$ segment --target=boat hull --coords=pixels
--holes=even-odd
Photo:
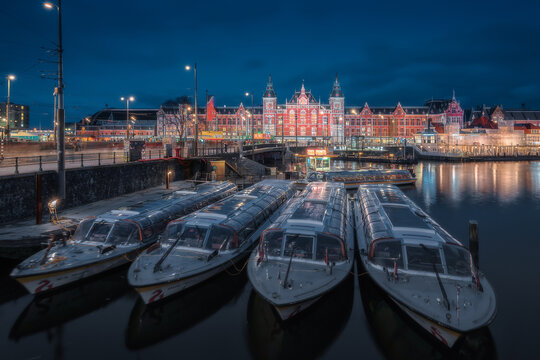
[[[301,302],[293,304],[280,306],[274,305],[274,307],[282,320],[288,320],[306,309],[318,301],[322,296],[321,296]]]
[[[211,278],[222,272],[231,266],[231,262],[236,265],[238,263],[245,257],[241,256],[236,259],[232,259],[216,267],[199,274],[164,283],[147,286],[134,287],[137,292],[138,292],[145,304],[149,304],[154,303],[181,292]]]
[[[103,261],[69,269],[62,270],[57,272],[49,272],[45,274],[38,274],[30,276],[14,277],[15,279],[27,289],[29,293],[34,294],[42,293],[93,276],[128,263],[128,260],[124,254],[119,256]]]
[[[411,310],[392,297],[390,297],[398,306],[401,310],[405,313],[415,322],[428,332],[435,338],[448,347],[451,348],[461,336],[461,333],[451,329],[449,329]]]

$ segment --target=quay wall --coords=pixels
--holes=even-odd
[[[170,181],[181,180],[191,178],[201,165],[199,161],[182,161],[172,158],[111,165],[106,165],[73,169],[66,169],[66,199],[58,204],[58,210],[69,208],[138,191],[165,184],[167,172],[171,170]],[[30,173],[0,177],[0,225],[17,220],[36,216],[36,173]],[[40,172],[42,179],[42,189],[43,219],[49,216],[47,205],[49,201],[57,198],[57,175],[55,171]]]

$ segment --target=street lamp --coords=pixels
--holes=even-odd
[[[196,157],[197,155],[198,139],[198,118],[197,111],[198,113],[197,96],[197,63],[195,63],[193,67],[194,73],[195,92],[194,103],[194,115],[195,119],[194,128],[194,153]],[[186,71],[190,71],[191,70],[191,66],[190,65],[186,65],[185,67]]]
[[[255,147],[254,136],[254,120],[255,122],[254,115],[254,106],[253,93],[247,92],[245,94],[246,98],[247,97],[251,96],[251,132],[252,152],[252,161],[254,158],[254,151]]]
[[[129,140],[129,103],[134,101],[136,99],[132,96],[128,97],[121,97],[120,100],[122,101],[126,101],[126,111],[127,109],[126,118],[126,140]]]
[[[62,26],[62,21],[61,0],[57,0],[57,4],[50,2],[44,2],[43,4],[45,8],[50,9],[56,8],[58,15],[58,42],[57,46],[58,62],[58,79],[57,94],[58,98],[57,115],[57,120],[58,124],[57,129],[57,142],[58,164],[58,191],[60,199],[65,199],[66,192],[65,183],[65,121],[64,98],[63,66]]]
[[[7,95],[6,114],[6,133],[7,141],[9,142],[10,131],[9,128],[9,119],[10,99],[10,85],[11,81],[15,80],[15,76],[11,74],[6,77],[7,81]]]

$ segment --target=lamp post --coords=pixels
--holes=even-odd
[[[253,112],[254,107],[253,92],[246,92],[245,95],[247,97],[251,96],[251,115],[250,113],[251,119],[251,132],[252,152],[252,161],[254,158],[255,143],[254,140],[254,120],[255,122],[254,115],[254,110]]]
[[[134,101],[135,100],[133,96],[129,96],[131,97],[121,97],[120,100],[122,101],[126,101],[126,140],[129,140],[129,103]]]
[[[194,151],[194,155],[197,156],[198,138],[198,118],[197,111],[198,113],[197,96],[197,63],[195,63],[193,67],[194,73],[195,94],[194,99],[194,148],[193,146]],[[191,66],[186,64],[185,68],[187,71],[191,70]]]
[[[382,147],[382,137],[383,121],[383,116],[381,113],[380,118],[379,130],[380,140],[380,144]]]
[[[7,81],[7,95],[6,114],[6,137],[8,142],[9,142],[10,132],[9,122],[10,118],[9,119],[10,101],[10,85],[11,81],[15,80],[15,76],[11,74],[6,77]]]
[[[57,47],[58,61],[58,79],[57,94],[58,98],[57,111],[57,149],[58,157],[57,155],[58,169],[58,195],[61,199],[65,199],[66,192],[65,183],[65,121],[64,98],[63,64],[62,28],[62,21],[61,0],[57,0],[57,4],[50,2],[45,2],[44,7],[48,9],[56,8],[58,15],[58,43]]]

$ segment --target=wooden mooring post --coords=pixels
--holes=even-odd
[[[475,220],[469,220],[469,247],[473,261],[476,267],[479,268],[479,247],[478,226],[478,222]]]

